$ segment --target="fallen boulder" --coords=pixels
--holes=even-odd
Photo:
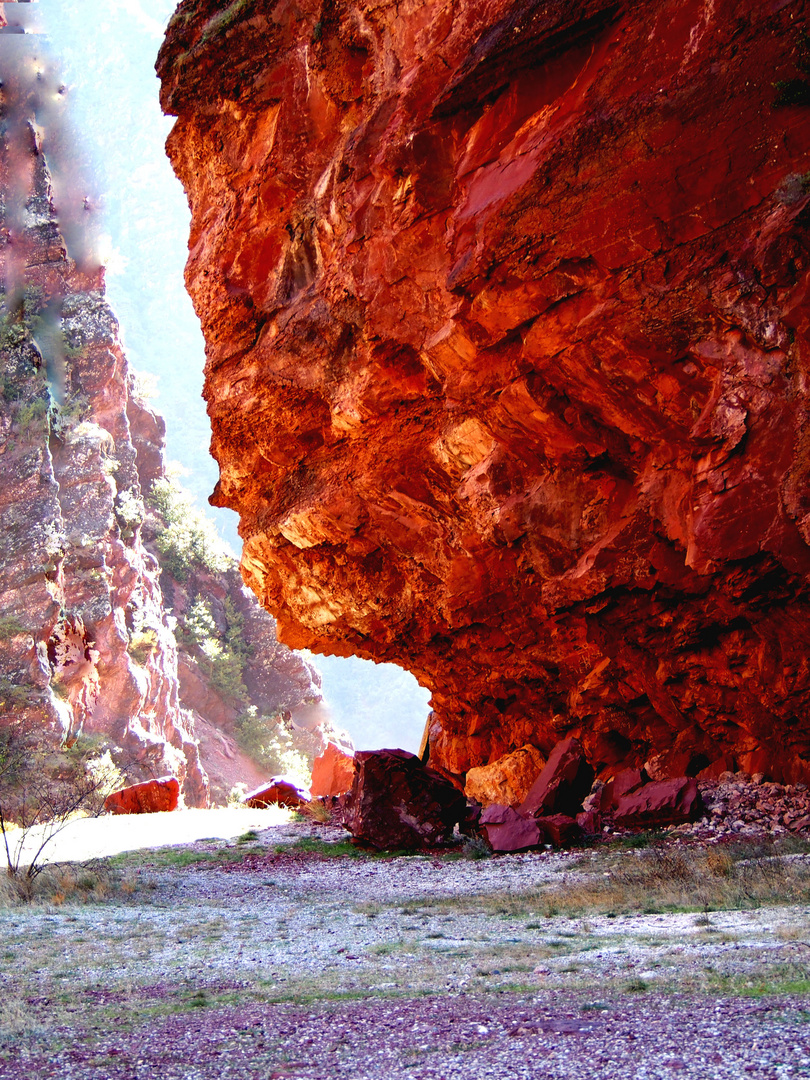
[[[701,809],[697,781],[690,776],[650,782],[637,790],[622,796],[619,800],[613,818],[614,826],[619,828],[668,826],[696,819]]]
[[[519,809],[523,815],[538,816],[559,813],[574,817],[581,808],[584,799],[590,790],[594,777],[594,770],[585,758],[581,744],[576,737],[570,737],[557,743],[552,752],[545,767],[531,788]]]
[[[356,840],[381,850],[402,849],[416,849],[437,844],[449,838],[455,825],[465,821],[467,814],[467,805],[463,794],[451,783],[424,765],[416,755],[397,749],[358,752],[355,756],[356,767],[352,789],[346,801],[344,825]]]
[[[586,809],[576,815],[576,821],[581,830],[584,835],[591,837],[599,835],[602,829],[602,817],[599,810]]]
[[[344,752],[333,743],[328,743],[323,753],[314,760],[310,788],[312,797],[334,797],[350,791],[354,780],[355,764],[354,756]]]
[[[290,778],[282,776],[275,776],[267,783],[246,794],[243,801],[246,806],[256,809],[266,808],[272,805],[277,805],[293,809],[309,803],[309,794]]]
[[[555,814],[539,817],[534,819],[547,841],[557,848],[567,846],[573,843],[581,837],[583,831],[577,819],[571,816],[563,814]]]
[[[517,806],[522,803],[545,765],[545,758],[536,747],[528,744],[486,765],[472,768],[466,774],[464,791],[468,798],[474,799],[485,807],[493,804]]]
[[[515,852],[538,846],[543,841],[544,833],[538,824],[532,817],[523,815],[511,806],[492,804],[483,811],[479,820],[480,827],[494,852]]]
[[[127,787],[111,794],[105,800],[104,809],[115,814],[133,814],[167,812],[177,810],[179,802],[180,786],[177,778],[173,776],[164,776]]]
[[[603,791],[602,808],[607,809],[611,806],[617,806],[621,798],[638,790],[645,784],[645,779],[650,779],[642,774],[641,770],[627,767],[619,772],[607,782]]]

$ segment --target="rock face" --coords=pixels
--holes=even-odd
[[[209,793],[191,724],[179,703],[175,641],[164,612],[157,562],[145,548],[139,531],[144,512],[136,448],[131,436],[130,414],[148,415],[129,395],[128,372],[116,321],[105,300],[102,271],[88,263],[79,267],[68,251],[56,215],[50,174],[34,119],[37,91],[25,82],[34,71],[23,63],[5,80],[0,175],[4,211],[0,225],[3,267],[0,331],[0,444],[2,539],[0,558],[0,722],[37,722],[58,741],[71,744],[81,735],[109,738],[133,779],[170,773],[179,778],[187,804],[206,805]]]
[[[736,767],[795,781],[810,776],[810,611],[810,426],[807,422],[810,96],[807,6],[796,0],[509,2],[352,3],[182,0],[159,58],[163,108],[178,117],[167,147],[193,210],[187,282],[207,338],[207,398],[221,478],[214,500],[240,512],[244,575],[292,645],[401,663],[433,691],[430,763],[461,775],[528,743],[546,754],[563,734],[577,735],[600,773],[645,763],[654,779]]]
[[[103,272],[93,255],[83,220],[55,210],[66,201],[55,196],[45,150],[60,139],[53,113],[42,104],[53,88],[29,60],[36,46],[21,36],[13,42],[20,63],[4,74],[0,147],[0,248],[2,252],[0,310],[0,517],[0,727],[17,721],[41,729],[44,742],[70,746],[83,737],[108,748],[131,781],[171,774],[179,780],[185,805],[208,805],[210,768],[220,802],[236,781],[258,784],[268,773],[255,774],[235,738],[235,719],[250,704],[268,716],[321,698],[316,676],[308,664],[277,642],[274,621],[245,587],[231,558],[214,573],[192,560],[182,575],[164,543],[167,523],[148,497],[157,481],[164,481],[164,423],[138,396],[119,338],[117,322],[105,299]],[[194,642],[183,636],[195,598],[207,598],[214,643],[239,629],[241,698],[212,679],[212,663]],[[300,734],[313,757],[323,746],[319,731]],[[197,727],[206,730],[201,763]],[[175,547],[190,534],[178,531]]]

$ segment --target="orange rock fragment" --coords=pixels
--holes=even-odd
[[[333,797],[351,790],[355,772],[354,756],[346,753],[332,743],[328,743],[326,749],[313,763],[310,791],[313,797]]]
[[[467,772],[464,790],[466,796],[486,807],[495,804],[510,806],[518,806],[523,802],[546,764],[545,759],[537,748],[528,744],[486,765],[472,768]]]
[[[164,776],[125,788],[113,793],[106,798],[104,805],[105,810],[115,814],[135,814],[173,811],[178,808],[180,788],[178,779],[173,776]]]

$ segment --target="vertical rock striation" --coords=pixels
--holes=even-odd
[[[3,71],[3,136],[0,155],[2,278],[0,445],[3,545],[0,563],[0,647],[2,718],[26,718],[69,745],[82,734],[108,737],[135,776],[172,772],[181,780],[186,803],[205,806],[209,792],[190,721],[179,703],[175,638],[167,624],[159,582],[160,567],[140,541],[144,506],[128,412],[141,408],[130,398],[127,366],[115,318],[105,300],[102,270],[77,265],[68,253],[58,220],[41,128],[37,126],[38,88],[29,69],[34,55],[19,51],[13,71]]]
[[[92,254],[92,232],[80,215],[56,213],[66,194],[55,195],[48,159],[51,146],[65,136],[54,124],[55,108],[47,96],[58,93],[48,78],[38,78],[38,51],[28,38],[1,38],[3,134],[0,138],[0,289],[0,518],[0,728],[17,720],[42,731],[43,740],[69,746],[84,735],[111,749],[132,781],[170,773],[179,779],[186,805],[208,805],[210,766],[215,794],[222,800],[235,780],[256,781],[255,769],[235,743],[234,721],[250,702],[269,715],[321,697],[312,668],[277,642],[274,621],[246,590],[231,558],[216,575],[195,569],[185,587],[161,569],[161,554],[153,542],[163,523],[147,499],[156,481],[165,479],[164,423],[139,397],[121,345],[117,322],[105,299],[103,274]],[[201,670],[188,643],[178,648],[175,626],[198,593],[207,596],[214,611],[213,636],[226,633],[225,602],[240,625],[245,685],[241,697],[215,687],[209,667]],[[228,750],[224,781],[217,749]],[[198,727],[205,730],[203,749],[209,761],[201,761]]]
[[[795,780],[810,777],[808,340],[810,85],[807,6],[798,1],[590,0],[388,3],[181,0],[158,61],[164,110],[178,117],[167,147],[193,210],[187,282],[208,342],[206,394],[221,477],[213,500],[240,512],[244,577],[278,620],[286,643],[407,665],[433,693],[431,764],[458,775],[528,744],[546,753],[563,734],[577,735],[598,768],[644,762],[653,777],[737,766]]]

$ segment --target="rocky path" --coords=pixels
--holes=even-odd
[[[657,910],[653,895],[645,905],[611,891],[651,858],[649,852],[530,854],[475,861],[438,856],[380,859],[343,855],[338,831],[289,825],[269,831],[248,846],[209,841],[187,849],[130,857],[117,890],[90,903],[60,902],[0,911],[0,1080],[33,1076],[77,1080],[126,1080],[157,1075],[170,1080],[480,1080],[485,1077],[525,1078],[613,1077],[780,1078],[810,1076],[810,954],[805,855],[747,857],[740,864],[785,865],[786,903],[735,910]],[[575,914],[571,905],[587,889],[592,911]]]
[[[707,1001],[660,995],[631,999],[608,996],[596,999],[546,993],[527,995],[440,995],[361,1002],[320,1003],[305,1007],[283,1004],[203,1009],[179,1016],[162,1017],[134,1032],[111,1032],[91,1046],[65,1030],[63,1046],[50,1056],[0,1062],[0,1077],[81,1077],[87,1080],[125,1079],[160,1076],[169,1080],[294,1080],[406,1080],[481,1080],[485,1077],[531,1080],[583,1077],[657,1078],[672,1076],[701,1080],[749,1077],[758,1080],[810,1076],[810,1035],[806,1010],[787,998],[761,1003],[724,998]]]

